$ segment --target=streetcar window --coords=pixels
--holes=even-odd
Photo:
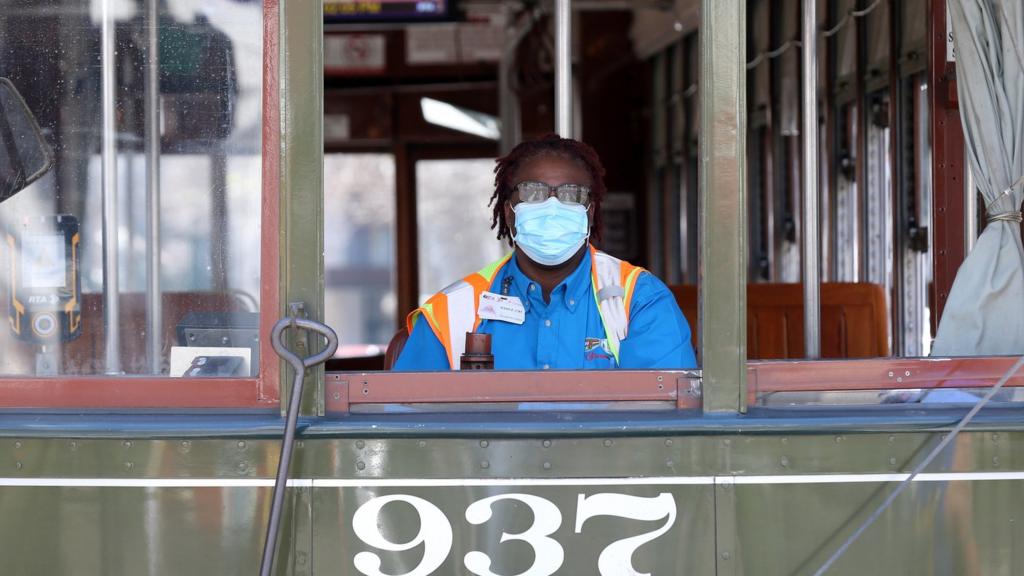
[[[395,160],[393,154],[375,153],[348,154],[342,153],[326,153],[324,159],[324,253],[325,321],[339,334],[339,357],[381,356],[395,329],[397,310],[394,267],[395,225]]]
[[[26,2],[7,3],[0,13],[0,72],[20,92],[54,154],[51,172],[6,201],[0,209],[0,295],[6,320],[0,330],[0,376],[143,375],[183,375],[252,376],[258,373],[257,319],[260,307],[261,127],[263,8],[260,3],[215,0],[208,2],[115,2],[103,3],[76,0],[55,5]],[[59,244],[62,250],[38,250],[44,236]],[[157,7],[155,18],[145,11],[149,4]],[[60,282],[33,282],[60,276]],[[151,202],[156,219],[149,220]]]

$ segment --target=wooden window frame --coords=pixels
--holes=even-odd
[[[280,0],[263,0],[262,159],[260,260],[261,274],[259,331],[261,335],[259,376],[247,378],[184,378],[141,376],[0,377],[0,409],[196,409],[200,408],[273,409],[279,406],[281,394],[280,379],[280,364],[269,339],[279,301],[280,253],[280,129],[281,107],[279,85],[279,46]]]

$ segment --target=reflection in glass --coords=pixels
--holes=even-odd
[[[0,77],[9,78],[24,98],[54,153],[53,170],[1,205],[0,292],[8,318],[23,315],[29,330],[16,330],[13,320],[0,327],[0,375],[182,374],[171,369],[172,347],[201,343],[247,351],[250,369],[240,368],[233,376],[255,374],[258,363],[255,330],[260,281],[261,107],[262,75],[262,5],[228,0],[193,2],[71,0],[41,8],[38,2],[8,2],[0,12]],[[159,161],[159,297],[147,298],[146,254],[154,236],[147,220],[147,169]],[[80,311],[78,334],[46,335],[31,330],[32,320],[46,313],[62,319],[64,302],[73,300]],[[150,61],[147,40],[157,40],[155,77],[157,107],[147,107],[146,71]],[[159,310],[158,357],[151,363],[146,350],[147,312]],[[113,78],[113,123],[103,130],[103,70]],[[37,238],[68,230],[71,221],[77,229],[60,251]],[[158,148],[148,156],[144,131],[147,118],[157,118]],[[80,292],[66,282],[51,287],[54,299],[41,292],[63,269],[80,281]],[[104,198],[113,199],[108,238],[117,238],[116,246],[103,246]],[[104,262],[117,263],[117,286],[104,286]],[[103,23],[112,33],[114,58],[103,58]],[[108,186],[116,195],[104,189],[104,144],[113,151]],[[108,333],[120,334],[114,363],[107,357]],[[104,327],[111,307],[118,308],[118,323]],[[151,34],[147,8],[157,10],[155,34]],[[39,280],[36,287],[17,295],[25,279]]]

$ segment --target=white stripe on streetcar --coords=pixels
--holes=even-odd
[[[830,484],[900,482],[909,477],[908,473],[860,474],[754,475],[744,476],[699,476],[612,478],[498,478],[491,479],[469,478],[426,479],[422,478],[368,479],[297,478],[288,480],[288,487],[305,488],[399,487],[548,486],[614,486],[687,485],[721,485]],[[31,477],[15,478],[0,478],[0,487],[102,487],[125,488],[262,488],[274,486],[274,478],[227,479],[219,478],[52,478]],[[915,476],[914,482],[1020,480],[1024,480],[1024,471],[995,472],[925,473]]]

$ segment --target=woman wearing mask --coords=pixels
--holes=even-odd
[[[688,325],[668,288],[649,272],[599,251],[587,241],[592,236],[599,240],[602,227],[600,205],[605,193],[604,169],[592,148],[581,142],[552,135],[519,144],[506,156],[497,160],[492,228],[497,228],[497,239],[508,238],[514,252],[441,291],[407,317],[410,336],[393,369],[398,370],[458,370],[467,332],[491,333],[495,368],[512,370],[547,369],[682,369],[696,366]]]

